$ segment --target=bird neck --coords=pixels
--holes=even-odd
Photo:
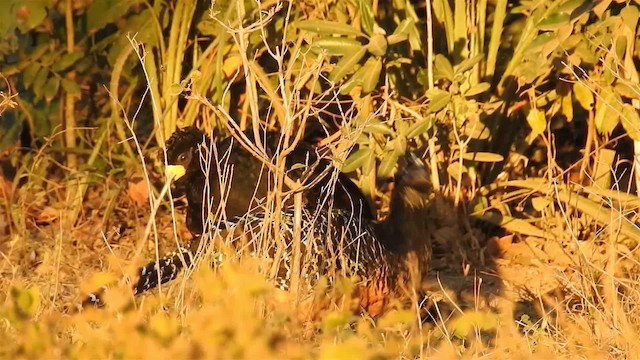
[[[388,246],[401,250],[408,250],[417,243],[423,241],[426,234],[425,222],[426,202],[426,194],[414,188],[399,183],[392,193],[390,204],[390,211],[388,217],[380,224],[384,240]]]

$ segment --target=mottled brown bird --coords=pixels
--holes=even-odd
[[[246,212],[252,199],[241,192],[264,185],[257,178],[239,177],[232,180],[227,210],[243,213],[224,223],[231,235],[226,239],[239,252],[271,258],[279,263],[273,282],[284,291],[290,288],[293,271],[300,271],[300,279],[305,286],[312,287],[321,276],[327,276],[330,280],[338,276],[357,276],[361,279],[358,294],[362,308],[372,316],[377,316],[385,310],[391,296],[409,286],[412,279],[405,257],[426,240],[425,211],[430,188],[428,174],[422,160],[411,154],[400,160],[391,199],[389,216],[382,222],[374,222],[364,196],[347,177],[338,177],[339,195],[330,209],[318,206],[323,190],[308,190],[301,220],[301,268],[293,269],[294,209],[289,206],[279,214],[280,229],[271,229],[272,223],[264,220],[269,215],[261,210]],[[188,222],[195,236],[190,245],[142,268],[133,291],[138,294],[175,278],[181,269],[192,265],[199,242],[209,234],[201,234],[204,207],[202,200],[207,198],[205,193],[206,173],[194,159],[201,156],[193,144],[207,144],[208,138],[194,128],[180,130],[167,144],[167,154],[170,164],[177,167],[169,169],[178,178],[176,186],[184,189],[189,205]],[[262,165],[242,155],[234,158],[235,175]],[[312,158],[311,147],[304,146],[292,161]],[[102,305],[99,297],[90,295],[84,304]],[[218,148],[236,150],[235,144],[223,141]],[[209,170],[209,182],[215,182],[217,172]],[[239,201],[243,203],[236,208],[230,201]],[[276,244],[284,244],[284,248],[278,253]]]
[[[196,236],[202,233],[208,215],[217,210],[223,198],[222,191],[226,189],[225,213],[228,219],[243,215],[249,211],[256,201],[267,197],[271,178],[262,161],[254,156],[231,136],[215,144],[211,142],[210,138],[194,126],[177,130],[168,140],[166,144],[168,175],[175,178],[175,189],[186,194],[188,204],[187,213],[187,227]],[[338,173],[335,179],[331,176],[331,162],[320,157],[313,146],[302,140],[286,157],[285,166],[288,176],[295,181],[302,181],[310,187],[303,191],[304,206],[308,209],[335,209],[348,211],[366,219],[372,219],[373,215],[367,199],[353,182],[344,173]],[[269,161],[274,159],[280,147],[281,134],[276,132],[260,132],[261,141],[264,145]],[[226,179],[228,186],[222,190],[220,185],[224,177],[223,164],[233,168],[231,179]],[[255,142],[252,130],[243,133],[250,141]]]

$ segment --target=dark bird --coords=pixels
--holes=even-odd
[[[231,136],[214,145],[208,136],[195,127],[186,127],[175,132],[166,142],[167,164],[167,173],[174,178],[176,191],[185,193],[188,204],[187,209],[187,226],[194,236],[201,234],[208,215],[216,211],[223,198],[221,184],[225,174],[222,169],[225,164],[233,167],[233,171],[226,183],[228,191],[225,212],[228,219],[240,216],[250,211],[256,199],[267,198],[271,178],[262,161],[254,156]],[[285,166],[288,176],[295,180],[309,183],[309,188],[303,191],[306,209],[335,209],[348,211],[366,219],[374,219],[367,199],[353,182],[344,173],[338,173],[336,179],[332,178],[331,162],[320,157],[313,146],[302,140],[286,157]],[[261,138],[270,161],[274,159],[280,147],[281,134],[276,132],[260,132]],[[253,131],[245,131],[244,134],[250,141],[255,142]]]
[[[330,209],[318,206],[321,192],[331,190],[314,191],[313,187],[305,194],[306,206],[302,209],[301,228],[300,269],[293,269],[294,209],[289,205],[280,214],[280,229],[271,229],[272,222],[264,221],[268,214],[261,210],[247,212],[251,198],[242,194],[243,188],[253,194],[251,187],[262,186],[255,180],[240,177],[232,181],[229,200],[246,202],[235,210],[242,213],[224,224],[230,235],[225,239],[240,257],[243,252],[270,258],[279,263],[273,282],[281,289],[290,289],[293,271],[299,271],[302,283],[312,287],[321,276],[335,277],[356,275],[361,279],[359,294],[361,306],[373,317],[383,311],[391,294],[409,286],[412,279],[405,257],[426,241],[427,237],[424,219],[430,187],[428,173],[422,160],[411,154],[400,159],[391,199],[389,216],[382,222],[374,221],[364,196],[347,177],[338,177],[337,187],[341,186],[342,194]],[[176,186],[184,188],[190,208],[187,219],[195,236],[190,245],[140,269],[139,279],[134,288],[134,293],[138,294],[174,279],[182,268],[192,266],[200,242],[211,235],[193,230],[201,230],[202,222],[197,222],[202,216],[205,185],[200,186],[198,182],[207,183],[202,167],[194,165],[194,158],[200,158],[197,144],[206,144],[209,139],[197,130],[188,128],[178,132],[167,142],[167,156],[172,167],[168,170],[177,175]],[[237,169],[249,169],[260,165],[246,157],[250,155],[235,157],[235,174],[243,174]],[[99,297],[89,296],[84,304],[102,305]],[[302,147],[300,157],[311,158],[311,147]],[[235,145],[223,142],[217,149],[235,149]],[[278,234],[280,242],[275,240],[271,234]],[[278,253],[277,243],[285,245]],[[330,186],[321,182],[317,186]],[[227,212],[231,204],[227,202]]]

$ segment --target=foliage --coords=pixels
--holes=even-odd
[[[65,220],[64,232],[94,215],[85,205],[92,190],[110,186],[99,208],[105,218],[112,214],[124,179],[144,174],[145,184],[151,188],[162,162],[158,151],[176,127],[195,123],[221,137],[236,128],[268,127],[282,131],[285,147],[298,140],[296,130],[318,121],[331,135],[324,143],[337,163],[374,199],[380,197],[379,180],[393,176],[398,159],[407,151],[420,151],[429,162],[434,190],[455,205],[456,216],[441,216],[449,225],[464,212],[525,239],[560,242],[563,248],[579,253],[580,265],[572,264],[581,279],[586,316],[621,331],[622,340],[579,318],[575,327],[560,320],[552,326],[521,317],[521,330],[504,352],[514,352],[525,342],[535,351],[559,350],[553,338],[567,337],[583,350],[583,340],[598,332],[601,344],[587,349],[619,349],[631,343],[633,323],[620,325],[619,295],[638,290],[619,278],[617,265],[594,263],[584,255],[585,238],[596,244],[604,233],[609,236],[608,261],[631,257],[639,237],[635,213],[640,200],[630,193],[635,180],[618,156],[633,163],[635,141],[640,141],[640,91],[637,68],[640,61],[639,0],[466,1],[354,0],[284,2],[219,0],[129,1],[11,0],[0,2],[0,75],[7,82],[0,85],[0,148],[7,157],[1,162],[0,195],[13,244],[28,238],[49,217]],[[210,357],[208,351],[220,351],[230,357],[286,354],[296,357],[328,358],[366,353],[372,357],[421,356],[426,348],[451,355],[487,354],[484,337],[491,332],[499,338],[510,314],[460,311],[451,320],[423,327],[403,310],[374,321],[340,310],[320,316],[307,339],[296,311],[274,302],[272,290],[248,292],[247,287],[231,288],[224,278],[197,280],[192,301],[160,312],[159,301],[137,310],[115,309],[66,322],[51,309],[45,290],[16,283],[1,294],[6,300],[1,310],[3,336],[11,340],[0,351],[5,357],[101,357],[118,348],[114,357],[135,357],[151,347],[164,356],[189,353]],[[437,233],[472,227],[465,219]],[[473,248],[480,258],[488,246],[484,243]],[[635,314],[630,301],[622,301],[628,314]],[[161,203],[151,190],[149,205]],[[332,123],[323,116],[325,111],[334,114]],[[470,229],[464,240],[476,237]],[[618,165],[627,171],[618,177]],[[119,310],[125,317],[114,321]],[[93,328],[87,320],[101,323]],[[284,341],[289,336],[302,341]]]

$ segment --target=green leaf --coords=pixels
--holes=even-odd
[[[369,0],[359,0],[359,5],[361,20],[362,27],[366,34],[372,35],[374,31],[374,17],[372,8],[371,4]]]
[[[629,83],[625,82],[617,82],[614,87],[615,91],[620,95],[631,99],[640,99],[640,87],[637,86],[639,85],[633,85]]]
[[[57,72],[65,70],[71,66],[84,57],[84,54],[79,52],[69,53],[65,54],[61,57],[59,61],[55,62],[52,67],[52,70]]]
[[[393,33],[393,35],[404,34],[408,35],[410,33],[411,27],[415,26],[415,21],[411,18],[404,18],[398,25]]]
[[[352,25],[343,24],[335,22],[319,20],[305,20],[294,24],[299,29],[311,32],[327,35],[341,35],[364,36],[364,34],[356,29]]]
[[[621,121],[624,128],[627,132],[628,136],[635,141],[640,140],[640,115],[638,115],[638,110],[629,104],[623,104],[622,111]]]
[[[41,67],[39,63],[35,62],[33,62],[24,70],[23,75],[23,84],[28,90],[34,81],[37,74]]]
[[[569,0],[557,7],[557,12],[562,13],[571,14],[575,9],[584,4],[590,0]]]
[[[362,175],[365,176],[369,175],[371,172],[375,170],[375,166],[376,162],[375,152],[372,149],[362,167]]]
[[[14,12],[13,14],[17,20],[18,27],[22,33],[26,33],[38,26],[44,21],[47,16],[47,7],[51,5],[51,1],[47,0],[32,0],[30,1],[24,1],[16,3],[14,7]]]
[[[367,122],[363,129],[363,133],[372,134],[391,135],[395,132],[389,127],[389,125],[375,118]]]
[[[80,96],[81,92],[80,86],[75,82],[68,79],[63,78],[62,80],[61,78],[61,84],[64,90],[67,94],[72,95],[78,97]]]
[[[354,53],[360,50],[364,46],[358,41],[350,38],[340,37],[326,37],[314,41],[312,46],[312,50],[322,49],[326,51],[328,55],[333,56],[340,56]]]
[[[338,82],[346,75],[350,72],[354,70],[355,67],[365,55],[367,50],[363,47],[355,53],[345,55],[338,63],[330,74],[328,79],[333,82]]]
[[[485,55],[483,54],[479,54],[463,61],[456,66],[455,69],[456,74],[461,74],[471,69],[482,60],[484,59]]]
[[[640,15],[640,11],[637,6],[626,6],[620,11],[620,15],[624,23],[630,30],[635,32],[638,22]]]
[[[352,154],[346,159],[342,168],[342,172],[347,173],[352,172],[360,168],[367,162],[369,158],[373,153],[373,149],[366,147],[368,148],[361,148]]]
[[[426,94],[430,101],[429,106],[426,113],[434,113],[439,111],[445,107],[450,103],[451,96],[449,92],[445,91],[435,88],[434,88],[427,91]]]
[[[86,13],[87,21],[87,29],[91,32],[95,32],[102,29],[107,25],[113,23],[126,14],[132,6],[133,6],[143,2],[140,0],[130,0],[126,1],[116,0],[94,0],[88,8]]]
[[[402,20],[394,32],[394,33],[387,37],[387,41],[389,45],[393,45],[399,43],[408,39],[410,34],[411,28],[415,26],[414,20],[410,18],[405,18],[407,19]]]
[[[45,98],[49,103],[58,93],[58,92],[60,85],[60,79],[56,76],[51,76],[46,82],[43,89]]]
[[[452,66],[448,59],[442,54],[436,54],[434,62],[434,78],[437,80],[442,79],[446,79],[450,81],[453,81],[455,74]]]
[[[388,151],[383,155],[382,160],[377,173],[377,177],[382,179],[391,177],[398,161],[399,155],[396,151]]]
[[[49,75],[49,70],[45,68],[41,68],[36,76],[32,89],[34,92],[37,101],[38,100],[42,98],[42,91],[43,87],[47,80]]]
[[[569,122],[573,120],[573,106],[572,95],[571,97],[572,92],[570,90],[569,92],[563,95],[562,94],[560,98],[561,104],[561,112],[566,118]]]
[[[368,51],[372,54],[378,56],[385,56],[387,49],[387,40],[384,36],[379,34],[374,34],[371,38],[367,46]]]
[[[416,137],[426,133],[430,129],[432,128],[435,122],[433,116],[428,117],[418,121],[411,126],[408,130],[406,136],[407,138],[412,139]]]
[[[471,97],[485,92],[489,90],[491,86],[488,82],[482,82],[472,86],[469,90],[467,90],[464,94],[465,97]]]
[[[590,88],[580,82],[576,82],[573,87],[573,92],[576,99],[583,109],[587,110],[591,110],[593,106],[594,102],[594,97],[592,92]]]
[[[536,137],[544,132],[546,128],[547,124],[546,118],[544,112],[535,108],[530,110],[530,111],[526,118],[532,130],[532,137]]]
[[[532,41],[526,49],[525,52],[531,54],[536,53],[540,51],[548,44],[554,40],[557,40],[557,34],[553,32],[547,32],[539,35]]]
[[[382,62],[380,58],[376,57],[371,57],[373,58],[368,59],[364,66],[360,70],[367,75],[363,77],[362,86],[362,90],[364,94],[368,94],[374,90],[379,81],[380,76],[382,68]]]
[[[621,106],[621,101],[615,93],[612,88],[607,86],[602,88],[600,95],[596,100],[595,116],[594,118],[595,126],[599,133],[604,134],[610,134],[617,125],[619,121],[619,115],[622,111]]]
[[[565,25],[569,24],[570,19],[570,15],[567,13],[555,13],[546,17],[538,23],[538,29],[544,31],[551,31],[556,30],[560,28]]]

